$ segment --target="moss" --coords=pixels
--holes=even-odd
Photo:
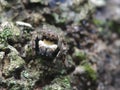
[[[11,33],[10,28],[3,28],[5,29],[1,32],[0,33],[0,41],[1,43],[5,43],[8,39],[9,38],[12,36],[12,31]]]
[[[84,64],[83,68],[84,66],[86,73],[89,74],[87,75],[93,79],[91,80],[96,80],[97,78],[96,72],[94,71],[90,64],[86,63],[87,64]]]
[[[86,59],[86,55],[85,52],[78,50],[80,49],[75,48],[75,52],[73,56],[79,59],[80,60],[85,60]]]
[[[79,48],[74,48],[74,52],[72,56],[74,61],[76,65],[79,65],[80,63],[81,62],[85,60],[86,60],[87,56],[85,52],[81,50],[77,49]]]
[[[43,89],[44,90],[71,90],[71,88],[70,81],[68,76],[64,77],[60,77],[55,79],[51,82],[53,84],[45,86]]]
[[[104,21],[97,19],[93,19],[93,23],[97,26],[101,26],[105,25],[106,21]]]
[[[6,83],[8,90],[33,90],[33,87],[31,81],[33,80],[29,81],[23,81],[25,80],[21,81],[23,80],[15,80],[14,78],[11,78],[7,79],[3,82]]]

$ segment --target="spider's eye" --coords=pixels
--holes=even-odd
[[[38,43],[38,54],[46,57],[53,57],[58,51],[58,45],[51,41],[45,39],[43,40],[39,40]]]

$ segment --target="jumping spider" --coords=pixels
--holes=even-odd
[[[59,29],[52,26],[47,25],[43,25],[43,26],[42,30],[38,30],[37,33],[36,37],[35,38],[35,48],[36,54],[45,58],[52,59],[57,58],[61,57],[60,58],[64,57],[67,51],[66,45],[65,45],[63,37],[64,37],[64,33]]]

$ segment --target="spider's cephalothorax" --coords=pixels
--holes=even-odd
[[[36,45],[35,43],[36,47],[36,54],[50,59],[53,58],[54,58],[60,53],[63,46],[64,46],[62,42],[63,38],[63,36],[61,35],[63,35],[61,30],[59,30],[52,26],[49,26],[49,27],[45,25],[44,27],[43,25],[43,29],[37,32],[37,36],[35,41]]]

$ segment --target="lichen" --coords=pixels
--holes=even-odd
[[[15,71],[20,69],[23,68],[23,67],[25,63],[23,59],[15,52],[17,51],[11,51],[7,56],[6,54],[4,61],[3,59],[4,64],[3,73],[5,76],[6,77],[11,76]],[[12,46],[12,48],[13,48],[13,47]]]

